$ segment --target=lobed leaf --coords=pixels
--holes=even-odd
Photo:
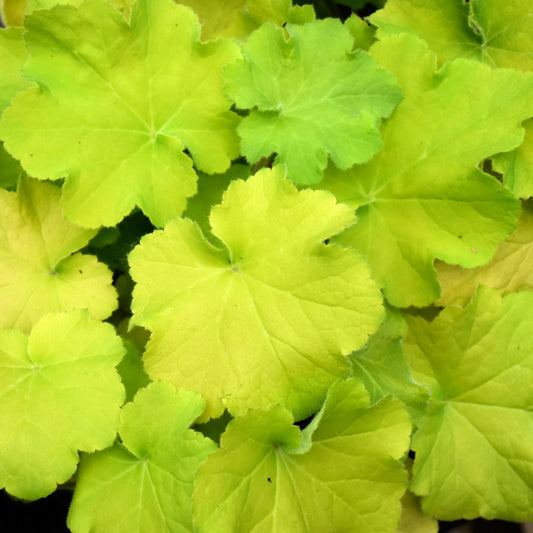
[[[423,38],[437,55],[441,64],[460,57],[466,57],[479,60],[491,66],[533,70],[533,21],[521,1],[512,0],[503,4],[498,0],[472,0],[468,3],[458,0],[388,0],[384,8],[372,14],[368,19],[373,24],[378,25],[378,38],[401,33],[410,33]]]
[[[31,86],[21,75],[21,69],[27,56],[23,40],[23,31],[18,28],[0,29],[0,115],[17,93]],[[5,150],[2,143],[0,141],[0,187],[6,188],[15,185],[23,172],[18,162],[9,155]]]
[[[72,533],[123,533],[136,533],[166,531],[170,533],[192,531],[192,503],[193,481],[197,468],[216,447],[213,442],[188,427],[206,406],[199,394],[192,391],[177,391],[169,384],[155,382],[137,393],[132,403],[128,403],[122,410],[120,432],[121,442],[102,452],[83,456],[79,469],[76,487],[67,522]]]
[[[251,33],[265,23],[270,22],[281,27],[288,22],[301,23],[314,20],[314,11],[312,5],[302,6],[292,6],[291,0],[227,0],[223,2],[216,0],[179,0],[179,3],[191,7],[197,14],[202,25],[202,39],[207,40],[222,37],[232,38],[241,41],[245,41]]]
[[[241,151],[251,164],[276,152],[275,164],[286,164],[289,179],[300,184],[320,183],[329,156],[338,167],[345,169],[356,163],[368,161],[382,146],[379,130],[380,117],[388,117],[401,98],[401,92],[391,74],[380,68],[367,53],[360,51],[352,52],[353,40],[348,29],[339,20],[327,19],[308,23],[302,26],[292,25],[285,26],[291,37],[287,40],[283,29],[267,23],[252,34],[242,49],[243,57],[225,68],[226,90],[239,109],[251,109],[249,116],[244,118],[238,129],[242,140]]]
[[[517,196],[521,198],[529,198],[533,196],[533,120],[529,119],[523,124],[525,132],[524,141],[519,147],[512,151],[495,155],[492,159],[493,168],[503,175],[503,183],[507,187]]]
[[[39,182],[28,178],[21,178],[16,193],[0,190],[0,301],[2,308],[0,315],[0,328],[17,328],[27,333],[45,313],[73,309],[88,309],[91,316],[97,319],[106,319],[117,306],[117,294],[112,285],[112,275],[108,268],[93,256],[74,252],[85,246],[96,232],[78,227],[64,219],[60,204],[60,190],[52,184]]]
[[[78,450],[90,452],[105,448],[113,443],[118,425],[120,406],[124,399],[124,388],[115,367],[125,353],[122,343],[111,325],[90,320],[87,311],[71,311],[47,314],[33,328],[28,337],[18,330],[0,330],[0,387],[2,402],[0,417],[0,486],[16,497],[31,500],[43,497],[55,490],[57,484],[64,483],[74,474],[78,460]]]
[[[423,38],[437,55],[439,63],[462,57],[476,59],[492,67],[515,68],[525,71],[533,71],[533,15],[520,0],[507,1],[503,3],[498,0],[472,0],[467,4],[460,0],[389,0],[384,8],[370,16],[369,20],[378,26],[378,37],[406,32],[414,34]],[[521,147],[508,153],[501,154],[496,157],[496,168],[504,174],[504,183],[519,197],[527,198],[533,196],[533,133],[531,124],[527,123],[525,142]]]
[[[391,394],[402,401],[410,414],[412,422],[416,426],[425,413],[429,396],[427,391],[413,380],[407,361],[403,352],[402,343],[407,331],[407,326],[400,312],[387,306],[385,321],[375,333],[371,335],[365,346],[359,350],[352,353],[349,357],[352,367],[351,375],[362,380],[369,394],[371,402],[373,403]]]
[[[347,355],[364,344],[369,334],[376,330],[382,317],[381,298],[363,259],[353,250],[327,245],[323,241],[353,222],[351,209],[336,203],[332,195],[322,191],[298,191],[285,177],[280,167],[273,170],[263,170],[246,181],[234,180],[224,195],[222,204],[212,209],[210,219],[213,234],[225,244],[225,249],[215,248],[207,242],[196,224],[186,219],[174,219],[162,230],[146,236],[130,255],[131,274],[136,284],[133,294],[133,324],[141,325],[152,332],[144,357],[146,371],[152,379],[168,380],[177,386],[197,390],[207,399],[207,417],[219,416],[226,405],[233,414],[243,414],[249,407],[260,408],[277,401],[293,411],[297,419],[305,418],[318,409],[329,386],[348,371]]]
[[[361,531],[380,533],[394,532],[400,518],[401,506],[399,501],[405,490],[406,476],[399,459],[408,448],[410,426],[408,416],[399,401],[389,398],[371,406],[362,383],[356,380],[336,383],[331,387],[323,408],[312,423],[302,433],[293,425],[290,413],[277,404],[264,411],[252,411],[230,423],[221,439],[221,448],[209,456],[198,472],[194,495],[194,513],[197,529],[200,533],[214,531],[233,533],[237,531],[272,532],[287,532]]]
[[[515,197],[494,178],[475,167],[487,156],[516,147],[523,139],[522,121],[533,113],[533,76],[514,70],[492,70],[478,62],[461,59],[447,64],[439,71],[435,70],[436,57],[419,38],[405,34],[384,39],[372,47],[372,54],[397,77],[406,95],[383,128],[384,148],[368,163],[343,172],[330,167],[321,186],[332,191],[339,200],[357,209],[358,221],[336,240],[358,250],[368,258],[374,276],[383,287],[386,298],[395,307],[426,306],[439,297],[439,287],[433,263],[435,258],[469,268],[486,263],[494,254],[498,243],[505,239],[515,227],[521,206]]]
[[[25,19],[25,38],[30,57],[24,68],[25,75],[40,85],[18,95],[0,121],[0,136],[9,152],[21,161],[23,167],[32,176],[43,179],[66,178],[63,188],[63,205],[68,219],[87,227],[116,224],[137,205],[159,227],[184,210],[187,198],[196,192],[196,174],[192,166],[209,173],[223,172],[238,155],[237,116],[229,112],[230,102],[222,91],[221,67],[239,55],[237,44],[225,40],[204,44],[199,42],[200,24],[192,11],[169,0],[139,0],[133,5],[130,23],[112,5],[102,0],[86,0],[77,7],[65,5],[46,11],[37,11]],[[187,149],[191,157],[182,152]]]
[[[465,306],[474,295],[478,286],[483,285],[496,289],[501,295],[528,290],[533,290],[533,274],[530,266],[533,259],[533,206],[529,203],[525,203],[516,229],[510,237],[501,243],[491,261],[485,265],[471,269],[466,269],[440,262],[436,264],[439,279],[442,289],[442,293],[436,304],[442,306],[453,305]]]
[[[431,399],[427,414],[414,438],[413,447],[416,453],[411,490],[422,497],[422,507],[425,513],[441,520],[481,517],[522,522],[530,517],[533,503],[533,452],[529,443],[533,434],[533,389],[531,385],[533,376],[533,319],[530,311],[533,304],[533,292],[514,293],[502,298],[492,289],[481,286],[467,308],[448,307],[430,323],[415,317],[408,317],[409,332],[403,345],[415,379],[431,390]]]

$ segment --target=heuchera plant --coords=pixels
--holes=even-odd
[[[533,207],[533,14],[525,0],[389,0],[365,22],[358,17],[317,19],[311,6],[293,6],[289,0],[72,0],[4,0],[0,51],[0,487],[16,498],[35,501],[60,488],[74,491],[67,523],[73,533],[103,532],[436,532],[437,521],[481,517],[523,522],[533,515]]]

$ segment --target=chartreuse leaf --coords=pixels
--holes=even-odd
[[[200,26],[192,10],[168,0],[139,0],[133,5],[130,23],[110,4],[102,0],[87,0],[78,7],[60,6],[48,11],[38,11],[27,17],[25,38],[30,57],[24,68],[25,75],[40,85],[18,95],[1,117],[0,134],[8,151],[20,160],[31,176],[53,179],[67,177],[63,189],[63,204],[67,218],[86,227],[117,224],[137,204],[155,225],[161,225],[184,210],[187,198],[195,193],[197,176],[191,164],[208,173],[223,172],[238,153],[238,139],[235,130],[237,116],[229,112],[230,102],[223,93],[221,67],[239,55],[237,44],[224,39],[202,45],[198,40]],[[182,152],[186,147],[193,159]]]
[[[533,503],[533,449],[530,445],[533,434],[533,314],[533,292],[512,293],[503,298],[490,288],[481,287],[467,308],[449,307],[430,323],[415,317],[407,318],[409,330],[404,346],[415,379],[431,389],[431,400],[427,414],[412,444],[416,453],[411,490],[422,497],[422,507],[425,513],[444,520],[479,517],[524,521],[530,516]]]
[[[345,382],[337,382],[331,387],[323,408],[312,423],[302,432],[295,426],[290,413],[277,404],[264,411],[254,410],[230,423],[222,436],[220,449],[209,456],[198,472],[193,500],[195,523],[199,532],[292,532],[358,531],[381,533],[394,532],[399,521],[401,509],[400,500],[407,482],[406,473],[398,459],[408,450],[410,429],[409,418],[400,401],[390,397],[370,406],[368,396],[361,382],[352,379]]]
[[[370,401],[375,402],[390,394],[400,399],[405,405],[415,426],[424,414],[429,397],[426,389],[413,381],[402,347],[402,343],[406,333],[407,327],[400,311],[387,307],[386,319],[377,332],[373,334],[363,348],[353,353],[349,357],[352,367],[352,375],[362,380],[370,396]]]
[[[357,210],[358,222],[339,237],[338,242],[356,248],[368,257],[374,277],[383,285],[386,297],[395,307],[426,306],[439,297],[439,286],[433,263],[435,258],[470,268],[486,263],[493,255],[499,242],[505,239],[514,229],[521,207],[517,199],[494,178],[476,168],[477,163],[494,153],[515,148],[524,138],[519,123],[533,113],[533,76],[513,70],[502,69],[494,71],[477,61],[461,60],[446,64],[439,72],[435,70],[436,57],[419,38],[406,34],[386,38],[372,47],[372,54],[398,78],[406,96],[383,128],[384,148],[367,164],[342,172],[330,167],[321,186],[332,191],[340,202],[347,203]]]
[[[128,403],[122,411],[119,433],[121,442],[102,452],[83,456],[80,464],[75,491],[67,522],[72,533],[112,533],[177,532],[192,531],[192,505],[193,479],[198,467],[216,446],[211,440],[188,428],[203,411],[205,404],[199,393],[191,391],[176,391],[172,385],[156,381],[137,393],[132,403]]]
[[[11,28],[7,29],[0,29],[0,115],[9,104],[14,96],[19,92],[30,86],[30,83],[22,77],[21,70],[27,55],[23,40],[22,30],[18,28]],[[8,154],[0,142],[0,187],[6,188],[15,185],[18,179],[22,174],[22,169],[19,163]]]
[[[49,9],[57,5],[69,5],[78,6],[84,0],[1,0],[2,8],[2,12],[6,21],[8,26],[23,26],[25,16],[30,14],[39,9]],[[123,11],[125,15],[129,16],[129,11],[134,0],[108,0],[118,8]]]
[[[483,37],[476,32],[469,22],[470,8],[463,0],[388,0],[383,8],[370,15],[367,20],[378,27],[377,34],[379,38],[401,33],[410,33],[423,38],[437,55],[441,63],[460,57],[475,59],[481,59]]]
[[[260,27],[263,23],[268,22],[281,26],[288,22],[301,23],[314,20],[314,11],[312,6],[292,6],[291,0],[227,0],[223,2],[216,0],[179,0],[178,3],[189,6],[197,13],[202,24],[202,36],[204,40],[226,37],[241,40],[246,40],[250,33]]]
[[[21,25],[24,18],[24,13],[26,2],[26,0],[0,0],[0,12],[3,24],[6,26],[14,26]]]
[[[376,41],[375,35],[376,31],[374,27],[370,26],[367,22],[359,17],[354,12],[344,23],[349,30],[354,40],[354,49],[358,48],[366,50]]]
[[[370,16],[369,20],[378,26],[378,36],[407,32],[415,34],[426,40],[432,50],[436,52],[439,62],[443,63],[449,60],[461,57],[473,58],[483,62],[492,67],[516,68],[526,71],[533,71],[533,18],[521,1],[502,2],[498,0],[472,0],[467,4],[460,0],[389,0],[383,9]],[[524,144],[517,150],[497,156],[495,166],[504,176],[504,182],[517,196],[525,198],[533,196],[533,124],[528,122]]]
[[[112,284],[112,274],[106,266],[98,262],[94,256],[74,253],[88,243],[95,231],[77,227],[64,219],[60,204],[60,190],[52,184],[40,182],[24,177],[19,183],[17,193],[0,190],[0,297],[2,311],[0,315],[0,328],[17,328],[29,333],[33,324],[43,315],[52,311],[87,308],[94,319],[106,319],[117,306],[117,296]]]
[[[31,500],[45,496],[55,490],[57,484],[67,481],[75,471],[78,460],[78,450],[90,452],[110,446],[113,442],[118,428],[120,407],[124,399],[124,388],[115,367],[126,351],[111,325],[91,320],[86,311],[70,311],[62,313],[52,313],[45,316],[33,327],[29,337],[16,330],[0,330],[0,394],[2,405],[0,416],[0,486],[16,497]]]
[[[83,0],[26,0],[25,14],[28,15],[39,9],[49,9],[57,5],[61,5],[68,4],[77,6],[82,3]],[[135,0],[108,0],[118,8],[122,10],[125,14],[129,15],[129,10],[134,1]]]
[[[442,289],[441,297],[436,301],[437,305],[466,305],[474,294],[478,285],[485,285],[495,288],[501,295],[527,290],[533,290],[533,273],[531,267],[533,259],[533,205],[529,202],[523,204],[523,210],[515,232],[505,241],[500,244],[492,260],[485,265],[472,269],[466,269],[440,262],[436,264],[439,279]]]
[[[232,180],[239,179],[245,179],[249,176],[251,171],[249,165],[241,164],[235,164],[223,174],[209,175],[203,173],[199,173],[198,186],[198,193],[188,201],[186,210],[184,211],[183,216],[191,219],[197,223],[205,237],[214,244],[222,244],[216,237],[212,235],[209,220],[210,211],[213,206],[219,204],[222,200],[223,194]]]
[[[391,74],[380,68],[365,51],[352,52],[353,39],[349,31],[339,20],[327,19],[302,25],[286,25],[290,36],[287,40],[283,29],[267,23],[252,34],[242,49],[244,57],[225,68],[226,90],[240,109],[251,109],[249,117],[244,118],[238,130],[242,139],[241,150],[251,164],[276,152],[275,162],[287,164],[289,179],[297,183],[308,184],[320,182],[329,154],[337,167],[346,169],[354,164],[369,160],[382,146],[379,130],[379,119],[389,115],[401,98],[401,92]]]
[[[345,356],[364,345],[369,334],[376,330],[382,317],[381,297],[364,261],[357,252],[322,242],[353,222],[353,210],[337,203],[329,192],[307,190],[299,192],[284,176],[284,169],[262,170],[246,181],[234,180],[224,195],[222,204],[212,209],[210,219],[213,234],[225,244],[225,249],[214,248],[207,242],[196,224],[186,219],[173,219],[164,229],[145,236],[130,255],[131,275],[136,283],[132,301],[133,324],[143,326],[152,332],[144,357],[146,371],[152,379],[168,380],[178,387],[197,390],[207,399],[207,418],[220,416],[226,405],[233,414],[241,414],[249,408],[263,408],[276,401],[293,411],[296,419],[306,418],[319,408],[331,383],[348,372],[349,365]]]
[[[502,2],[498,0],[471,0],[468,4],[461,0],[388,0],[383,9],[371,14],[368,20],[378,26],[378,37],[407,32],[422,37],[433,51],[437,53],[440,63],[461,57],[467,57],[480,60],[489,65],[527,70],[533,69],[533,20],[526,14],[524,5],[519,1]]]
[[[23,175],[23,171],[19,163],[8,154],[4,149],[2,144],[0,142],[0,188],[13,188],[16,184],[19,178]]]
[[[524,123],[525,135],[524,142],[516,149],[510,152],[498,154],[492,158],[493,168],[503,174],[503,183],[517,196],[521,198],[529,198],[533,196],[533,120],[529,120]]]
[[[439,525],[437,521],[430,516],[424,514],[420,507],[420,500],[408,490],[402,499],[402,509],[401,520],[395,533],[438,533]]]
[[[27,55],[23,39],[23,31],[19,28],[11,28],[7,29],[0,29],[0,114],[6,108],[17,93],[27,88],[31,85],[22,75],[21,70],[26,59]]]

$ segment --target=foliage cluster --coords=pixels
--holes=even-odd
[[[523,522],[533,515],[533,206],[533,11],[523,0],[389,0],[365,21],[358,17],[317,19],[313,7],[282,0],[4,0],[0,49],[0,487],[16,498],[36,501],[62,486],[74,490],[67,525],[73,533],[98,532],[435,532],[438,520],[481,517]],[[357,9],[361,1],[345,0],[337,3]]]

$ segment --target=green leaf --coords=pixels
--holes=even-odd
[[[0,328],[17,328],[29,333],[33,324],[48,312],[72,309],[88,309],[91,316],[97,319],[106,319],[117,306],[117,296],[112,284],[112,273],[93,256],[74,252],[85,246],[96,232],[75,226],[64,219],[60,204],[60,190],[51,184],[24,178],[19,183],[17,193],[0,190],[0,300],[2,308],[0,315]]]
[[[191,391],[177,391],[169,384],[155,382],[137,393],[134,400],[123,408],[119,433],[122,441],[111,448],[95,454],[82,456],[75,491],[67,522],[68,526],[73,533],[112,533],[177,532],[192,531],[192,505],[193,479],[198,467],[215,447],[214,442],[187,428],[204,409],[204,402],[198,393]]]
[[[0,415],[0,486],[16,497],[31,500],[45,496],[55,490],[57,484],[67,481],[75,471],[78,460],[77,450],[90,452],[107,447],[113,443],[118,426],[120,406],[124,399],[124,390],[115,367],[125,353],[124,347],[111,325],[90,320],[87,311],[71,311],[46,315],[33,328],[29,337],[16,330],[0,330],[0,385],[2,404]]]
[[[416,453],[411,490],[422,497],[422,507],[425,513],[442,520],[479,517],[523,522],[530,516],[533,503],[533,449],[529,444],[533,437],[533,339],[532,292],[515,293],[502,298],[492,289],[481,287],[472,301],[466,308],[448,307],[431,324],[419,318],[408,317],[409,333],[403,345],[416,380],[431,389],[432,397],[427,414],[412,444]]]
[[[378,26],[378,37],[407,32],[423,38],[432,50],[436,52],[440,63],[461,57],[466,57],[479,60],[491,66],[533,70],[533,21],[524,4],[516,0],[503,3],[499,0],[471,0],[468,4],[461,0],[389,0],[383,9],[371,15],[368,20]]]
[[[18,161],[12,158],[5,150],[2,143],[0,143],[0,188],[13,188],[24,174],[24,173]]]
[[[270,22],[281,27],[288,22],[294,22],[297,18],[301,23],[314,19],[314,11],[310,5],[304,10],[299,6],[291,7],[291,0],[226,0],[222,2],[218,0],[179,0],[178,3],[191,7],[197,14],[202,25],[202,39],[207,40],[222,37],[233,38],[244,42],[252,32],[266,22]]]
[[[211,227],[209,221],[209,217],[212,206],[219,204],[222,200],[223,193],[227,188],[233,179],[245,179],[250,175],[251,171],[249,166],[244,164],[234,164],[225,174],[208,175],[204,173],[199,173],[198,186],[198,193],[188,201],[187,207],[182,216],[192,219],[197,223],[205,237],[213,244],[218,246],[223,244],[220,240],[211,233]]]
[[[492,67],[516,68],[526,71],[533,71],[533,17],[524,11],[524,5],[519,1],[502,2],[498,0],[473,0],[466,4],[460,0],[390,0],[383,9],[370,16],[369,20],[379,26],[378,36],[383,37],[387,35],[404,32],[412,33],[425,39],[438,58],[440,64],[449,60],[461,57],[477,59]],[[504,174],[504,182],[518,197],[527,198],[533,196],[533,126],[527,122],[526,140],[522,146],[514,151],[496,156],[496,168]]]
[[[533,290],[533,273],[531,267],[533,255],[533,205],[529,202],[523,205],[522,213],[515,231],[509,238],[501,243],[491,261],[483,266],[471,269],[464,269],[454,265],[438,262],[436,266],[440,283],[442,288],[442,295],[435,303],[440,306],[453,305],[465,306],[473,296],[479,285],[484,285],[494,288],[502,295],[527,290]]]
[[[2,18],[2,22],[7,26],[14,26],[21,25],[23,21],[24,17],[24,11],[26,3],[26,0],[2,0],[0,3],[1,14]]]
[[[226,90],[240,109],[251,109],[249,117],[244,118],[238,130],[242,139],[241,152],[252,163],[277,152],[276,163],[287,165],[289,179],[300,184],[319,183],[329,155],[337,167],[346,169],[354,164],[369,160],[382,146],[379,130],[379,119],[389,115],[401,98],[401,92],[390,74],[379,67],[369,55],[361,51],[352,52],[353,40],[348,29],[338,20],[328,19],[308,23],[303,26],[286,25],[290,38],[286,40],[284,30],[267,23],[252,34],[242,49],[244,58],[225,67]]]
[[[77,6],[81,4],[83,0],[26,0],[25,14],[28,15],[37,10],[44,9],[49,9],[57,5],[72,5]],[[129,17],[129,12],[134,0],[109,0],[111,3],[121,10]]]
[[[371,53],[397,77],[404,91],[405,97],[383,128],[384,148],[368,163],[343,172],[330,167],[321,186],[332,191],[340,202],[347,203],[357,210],[358,222],[340,236],[337,241],[360,251],[368,258],[374,276],[384,288],[385,296],[395,307],[426,306],[439,297],[439,287],[433,263],[435,258],[470,268],[486,263],[494,254],[498,243],[505,239],[515,227],[520,205],[516,198],[494,178],[475,167],[489,155],[517,147],[524,137],[519,123],[533,113],[533,76],[513,70],[491,70],[477,61],[461,60],[446,64],[440,71],[435,70],[436,57],[419,38],[405,34],[385,39],[373,46]]]
[[[492,158],[493,168],[503,174],[503,183],[507,187],[518,197],[523,198],[529,198],[533,196],[533,120],[529,120],[524,123],[525,134],[524,141],[517,149],[510,152],[498,154]]]
[[[409,491],[407,491],[402,499],[402,513],[400,523],[395,533],[438,533],[439,525],[437,521],[433,518],[424,514],[421,509],[419,499]]]
[[[462,0],[388,0],[383,8],[372,14],[366,19],[378,27],[377,36],[381,39],[387,36],[403,33],[409,33],[420,37],[428,43],[430,49],[436,52],[441,65],[447,61],[461,57],[481,60],[482,38],[469,23],[469,5]]]
[[[17,93],[29,87],[31,84],[22,77],[21,70],[27,55],[23,40],[23,34],[22,29],[16,28],[0,29],[0,115]],[[19,163],[8,154],[5,150],[2,143],[0,141],[0,187],[4,188],[11,187],[17,183],[18,179],[23,173]]]
[[[169,0],[139,0],[133,5],[130,23],[110,4],[101,0],[87,0],[78,7],[60,6],[48,11],[37,11],[26,19],[26,42],[30,55],[23,72],[40,86],[19,94],[1,118],[0,134],[8,151],[22,162],[24,169],[32,176],[49,179],[66,178],[63,188],[63,204],[67,218],[81,225],[93,228],[103,225],[114,225],[138,205],[157,227],[184,211],[187,198],[195,194],[197,177],[192,165],[207,173],[224,172],[238,153],[238,140],[235,128],[239,117],[228,111],[231,103],[223,93],[221,68],[239,54],[237,44],[224,40],[203,44],[198,41],[200,27],[194,12]],[[192,159],[182,152],[188,150]]]
[[[508,1],[503,4],[497,0],[471,0],[471,20],[481,35],[482,41],[480,45],[482,59],[486,64],[499,67],[516,68],[523,70],[533,70],[533,21],[531,15],[531,6],[525,6],[519,1]]]
[[[264,411],[253,411],[231,422],[221,439],[221,448],[212,454],[199,469],[193,501],[195,521],[199,533],[212,531],[233,533],[237,531],[272,532],[287,532],[361,531],[381,533],[394,532],[399,521],[401,508],[399,501],[405,490],[406,473],[398,460],[408,449],[410,426],[408,416],[399,401],[389,398],[371,406],[362,383],[355,380],[335,383],[330,390],[316,426],[311,426],[309,445],[306,449],[298,448],[300,438],[305,439],[293,422],[291,414],[277,404]]]
[[[403,351],[402,344],[407,328],[401,313],[397,310],[387,307],[386,319],[377,332],[372,335],[366,345],[361,349],[351,354],[349,358],[352,365],[352,375],[362,380],[370,395],[370,399],[373,403],[383,398],[387,395],[392,394],[403,402],[407,409],[415,427],[424,415],[429,397],[427,391],[412,379],[411,373]]]
[[[0,115],[17,93],[28,88],[31,84],[23,78],[21,70],[27,57],[27,53],[24,45],[23,36],[23,30],[20,28],[11,28],[7,29],[0,29]]]
[[[147,386],[151,382],[144,370],[142,362],[141,351],[139,347],[131,341],[123,338],[123,341],[126,349],[126,353],[117,368],[126,391],[126,400],[131,401],[134,397],[137,391]]]
[[[153,332],[145,354],[145,369],[151,378],[167,380],[180,387],[198,390],[207,400],[207,417],[219,417],[226,405],[233,414],[243,414],[249,407],[260,408],[277,401],[293,411],[297,419],[306,418],[319,408],[331,383],[348,372],[348,362],[345,356],[365,343],[369,334],[376,330],[382,317],[381,297],[364,261],[355,251],[322,243],[353,222],[353,213],[345,206],[336,204],[333,195],[323,191],[299,191],[283,177],[285,171],[279,168],[264,170],[245,181],[232,181],[220,205],[213,208],[210,218],[213,233],[228,248],[216,249],[207,242],[196,224],[186,219],[173,219],[163,230],[144,237],[130,256],[131,274],[136,284],[133,294],[133,324],[140,325]]]
[[[375,41],[375,28],[370,26],[367,22],[359,17],[354,12],[344,23],[349,30],[354,40],[354,49],[359,48],[363,50],[368,50]]]

